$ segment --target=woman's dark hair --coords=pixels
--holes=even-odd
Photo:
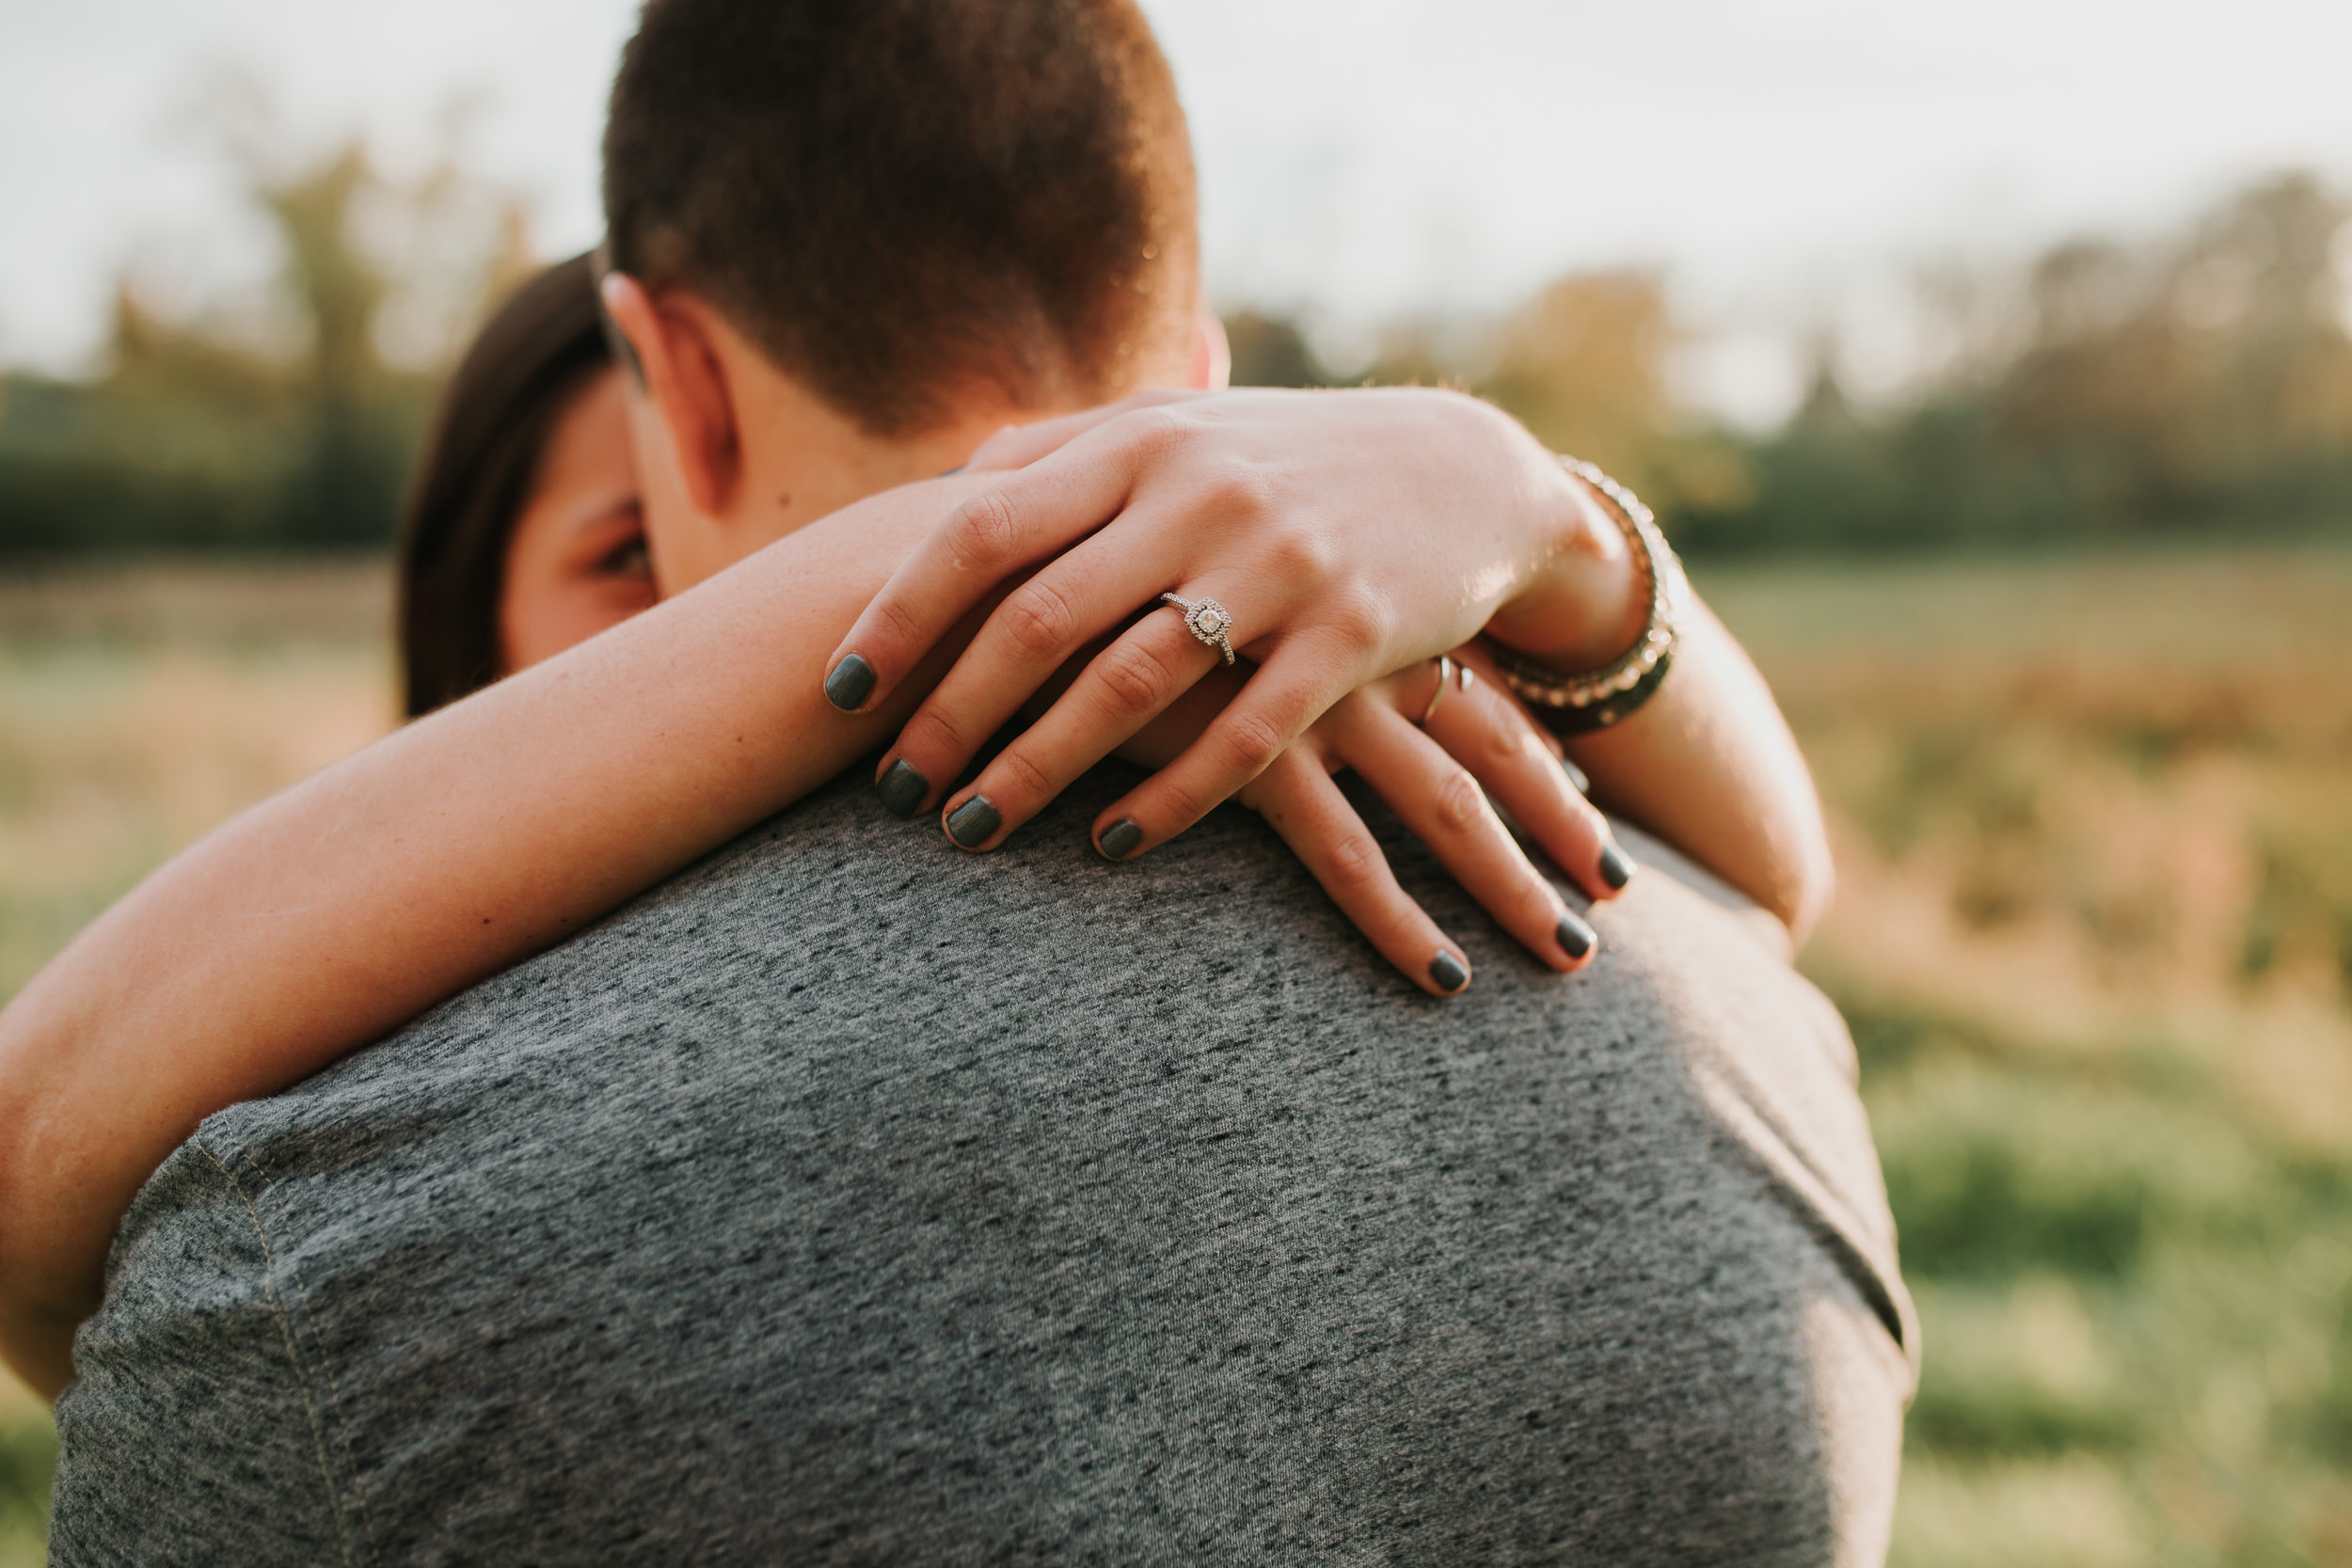
[[[398,632],[408,716],[420,716],[491,683],[500,674],[500,608],[508,546],[552,429],[572,398],[595,372],[612,363],[589,256],[583,255],[549,267],[516,291],[485,324],[445,388],[406,499],[400,544]]]

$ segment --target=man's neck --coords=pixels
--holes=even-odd
[[[1020,410],[995,400],[967,405],[944,424],[914,434],[877,436],[859,427],[790,377],[777,373],[745,381],[743,418],[743,491],[731,528],[751,550],[872,495],[961,467],[981,442],[1006,425],[1031,421],[1054,411]]]

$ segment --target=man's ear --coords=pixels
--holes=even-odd
[[[1194,346],[1187,386],[1195,389],[1222,390],[1230,385],[1232,363],[1230,342],[1221,322],[1204,304],[1196,311]]]
[[[682,305],[660,306],[632,276],[609,272],[599,285],[605,309],[633,354],[635,370],[669,436],[691,505],[707,516],[722,517],[733,500],[743,472],[738,412],[722,361],[700,313]]]

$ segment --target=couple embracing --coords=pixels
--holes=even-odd
[[[414,705],[469,693],[215,832],[109,911],[0,1016],[0,1350],[59,1400],[56,1562],[1873,1562],[1883,1554],[1915,1339],[1842,1025],[1788,962],[1827,886],[1817,803],[1772,699],[1630,497],[1473,401],[1442,392],[1229,393],[1199,285],[1191,160],[1168,70],[1129,0],[651,0],[620,66],[605,146],[606,246],[510,305],[458,375],[424,482],[405,585]]]

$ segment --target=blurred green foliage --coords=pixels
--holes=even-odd
[[[32,1412],[0,1408],[0,1568],[31,1568],[46,1560],[45,1531],[51,1476],[55,1465],[56,1444],[53,1427]]]
[[[1695,581],[1759,659],[1814,767],[1836,835],[1841,896],[1802,961],[1848,1017],[1923,1337],[1923,1378],[1908,1423],[1893,1568],[2352,1564],[2352,550],[2306,546],[1700,565]]]
[[[1698,555],[1971,547],[2352,530],[2352,336],[2347,336],[2346,202],[2312,176],[2289,174],[2238,192],[2178,229],[2142,241],[2066,243],[2019,269],[1948,270],[1921,278],[1918,309],[1943,352],[1906,394],[1884,405],[1856,406],[1825,352],[1809,393],[1781,430],[1757,437],[1709,426],[1677,402],[1671,367],[1685,340],[1658,273],[1620,269],[1562,277],[1499,323],[1396,322],[1356,381],[1459,385],[1513,411],[1543,440],[1615,471],[1659,506],[1685,550]],[[390,537],[404,474],[448,352],[395,366],[382,348],[414,291],[415,249],[369,242],[389,198],[405,201],[415,229],[481,194],[451,169],[413,189],[395,189],[355,145],[290,170],[247,156],[250,198],[281,239],[271,308],[293,327],[264,347],[215,320],[165,318],[128,282],[120,289],[104,373],[77,383],[14,375],[0,383],[0,557],[135,549],[260,550],[379,546]],[[1320,386],[1337,382],[1295,318],[1244,309],[1227,321],[1238,385]],[[525,265],[513,212],[503,226],[472,226],[468,288],[443,309],[461,330]]]
[[[0,378],[0,560],[73,553],[380,549],[392,536],[407,467],[421,434],[439,370],[485,304],[528,265],[516,204],[448,165],[405,186],[381,175],[356,141],[310,162],[281,166],[254,141],[237,157],[251,204],[277,239],[280,265],[260,307],[193,313],[160,311],[130,277],[118,285],[103,373],[75,382],[18,373]]]
[[[85,926],[164,860],[230,816],[382,735],[394,721],[389,571],[373,560],[294,562],[212,562],[0,572],[0,1004],[4,1004]],[[45,1523],[56,1442],[48,1410],[0,1369],[0,1568],[33,1568],[46,1560]]]

